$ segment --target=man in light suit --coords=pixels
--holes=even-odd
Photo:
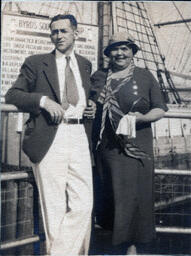
[[[92,173],[89,147],[90,147],[91,119],[95,114],[95,105],[92,100],[88,100],[90,87],[91,63],[81,56],[74,53],[74,45],[78,35],[77,26],[77,22],[74,15],[58,15],[52,18],[50,25],[51,35],[51,39],[55,46],[55,50],[51,53],[31,56],[27,58],[21,68],[20,74],[12,87],[6,94],[6,102],[15,105],[24,112],[30,112],[30,117],[26,124],[27,125],[23,142],[23,149],[33,164],[33,170],[39,192],[44,226],[46,238],[47,254],[54,256],[67,256],[72,255],[87,254],[89,244],[92,204]]]

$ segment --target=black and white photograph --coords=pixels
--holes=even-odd
[[[41,256],[116,255],[191,255],[191,1],[53,1],[1,0],[1,126],[0,130],[1,162],[0,174],[1,184],[1,207],[0,256]]]

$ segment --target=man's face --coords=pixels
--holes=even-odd
[[[54,21],[51,25],[51,39],[55,46],[57,50],[58,50],[62,53],[67,55],[68,54],[70,53],[73,48],[75,39],[77,38],[77,31],[73,29],[70,23],[70,20],[68,19],[59,19],[61,20]]]
[[[127,68],[133,58],[133,52],[131,48],[124,44],[121,45],[113,47],[110,52],[110,58],[112,63],[114,67],[115,68],[121,70]]]

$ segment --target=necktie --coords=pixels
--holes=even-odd
[[[65,86],[63,94],[62,105],[62,107],[66,110],[69,106],[69,104],[76,106],[78,102],[79,98],[77,87],[74,75],[70,66],[70,56],[66,56],[66,60],[65,77]]]

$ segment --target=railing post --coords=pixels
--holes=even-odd
[[[33,208],[34,224],[34,234],[39,235],[40,231],[39,233],[39,196],[37,187],[35,182],[34,181],[33,190]],[[34,254],[35,255],[40,255],[40,240],[36,242],[35,242],[33,246]]]

